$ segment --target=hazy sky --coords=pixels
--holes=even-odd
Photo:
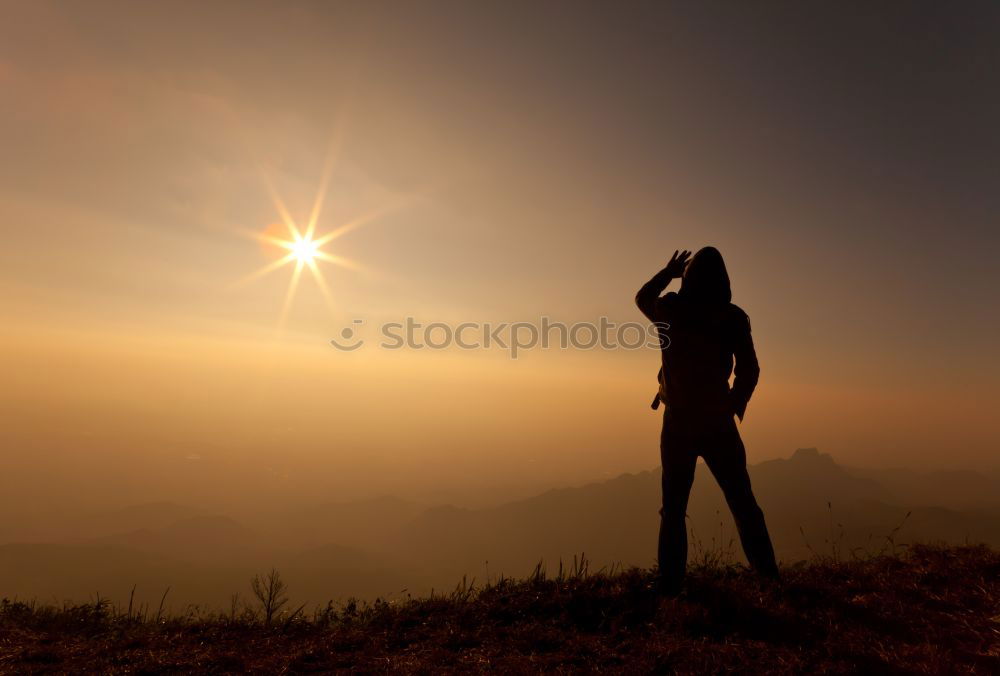
[[[677,249],[716,245],[727,259],[736,302],[750,314],[763,375],[742,429],[752,463],[811,445],[856,465],[997,467],[997,344],[1000,237],[1000,11],[994,3],[623,3],[45,2],[4,2],[0,34],[0,223],[0,301],[4,318],[0,420],[4,498],[42,510],[52,493],[71,500],[122,502],[169,498],[204,503],[262,495],[332,499],[388,492],[474,502],[656,466],[659,416],[648,409],[659,359],[654,351],[531,351],[514,361],[501,351],[335,351],[327,342],[358,317],[372,334],[380,321],[590,321],[639,321],[632,295]],[[278,331],[293,265],[247,282],[275,253],[248,234],[281,231],[268,181],[300,224],[307,220],[324,168],[334,158],[317,234],[368,218],[324,249],[362,265],[360,270],[319,262],[333,302],[304,274]]]

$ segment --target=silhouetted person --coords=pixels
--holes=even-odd
[[[658,554],[661,587],[666,594],[678,594],[684,577],[687,557],[686,510],[698,455],[702,456],[720,486],[735,519],[744,552],[751,566],[762,576],[778,577],[778,570],[763,514],[755,499],[746,467],[746,453],[733,416],[742,419],[760,374],[747,315],[731,301],[730,281],[720,252],[708,246],[689,259],[690,252],[675,253],[667,265],[639,290],[635,301],[645,316],[658,325],[662,348],[662,366],[658,377],[660,388],[652,408],[665,404],[661,441],[662,481],[662,502]],[[673,278],[682,278],[680,292],[659,296]],[[728,381],[734,373],[732,389]]]

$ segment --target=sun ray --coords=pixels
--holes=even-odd
[[[289,241],[263,234],[256,237],[260,240],[294,252],[297,242]]]
[[[302,260],[297,260],[294,270],[291,277],[283,306],[277,327],[279,331],[283,328],[301,275],[302,270],[305,264]]]
[[[330,290],[322,274],[314,260],[309,260],[308,263],[309,268],[327,304],[328,308],[331,312],[336,312],[336,307]]]
[[[382,206],[372,210],[340,226],[334,230],[316,239],[317,245],[321,246],[330,242],[346,234],[375,220],[384,215],[402,207],[402,204],[397,203]]]
[[[295,259],[295,253],[289,253],[281,258],[271,262],[254,272],[238,280],[231,285],[231,288],[240,287],[267,275]]]
[[[325,200],[330,178],[337,159],[342,139],[342,124],[337,124],[334,130],[321,174],[316,196],[305,229],[304,239],[312,240],[319,217]]]
[[[339,266],[354,271],[370,273],[371,269],[354,260],[342,256],[331,254],[327,252],[317,250],[313,257],[321,259]]]

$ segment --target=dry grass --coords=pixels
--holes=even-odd
[[[277,617],[269,628],[249,610],[221,615],[155,619],[155,613],[116,610],[103,603],[57,608],[5,602],[0,610],[0,669],[6,672],[216,673],[248,671],[294,673],[345,670],[435,673],[491,670],[504,672],[581,671],[712,673],[728,671],[783,673],[1000,673],[1000,554],[983,547],[917,547],[900,556],[882,556],[850,561],[825,560],[784,569],[781,585],[763,583],[741,568],[715,565],[695,566],[682,599],[661,599],[651,592],[652,573],[635,569],[614,574],[588,574],[583,561],[552,579],[540,569],[526,581],[500,580],[481,588],[463,584],[451,594],[394,603],[352,604]]]

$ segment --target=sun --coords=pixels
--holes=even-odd
[[[288,238],[276,236],[268,232],[257,234],[257,239],[286,251],[283,255],[249,277],[256,278],[288,265],[293,266],[285,301],[279,321],[279,327],[283,324],[294,298],[303,269],[307,268],[323,295],[329,307],[334,310],[333,297],[319,266],[320,261],[351,269],[360,269],[357,264],[345,258],[326,251],[322,248],[345,231],[345,225],[319,236],[315,235],[316,227],[315,220],[318,216],[318,210],[314,209],[314,215],[304,229],[300,230],[282,206],[278,208],[288,232]]]
[[[319,245],[315,240],[311,239],[302,238],[291,244],[291,250],[297,260],[303,263],[310,263],[317,256]]]

